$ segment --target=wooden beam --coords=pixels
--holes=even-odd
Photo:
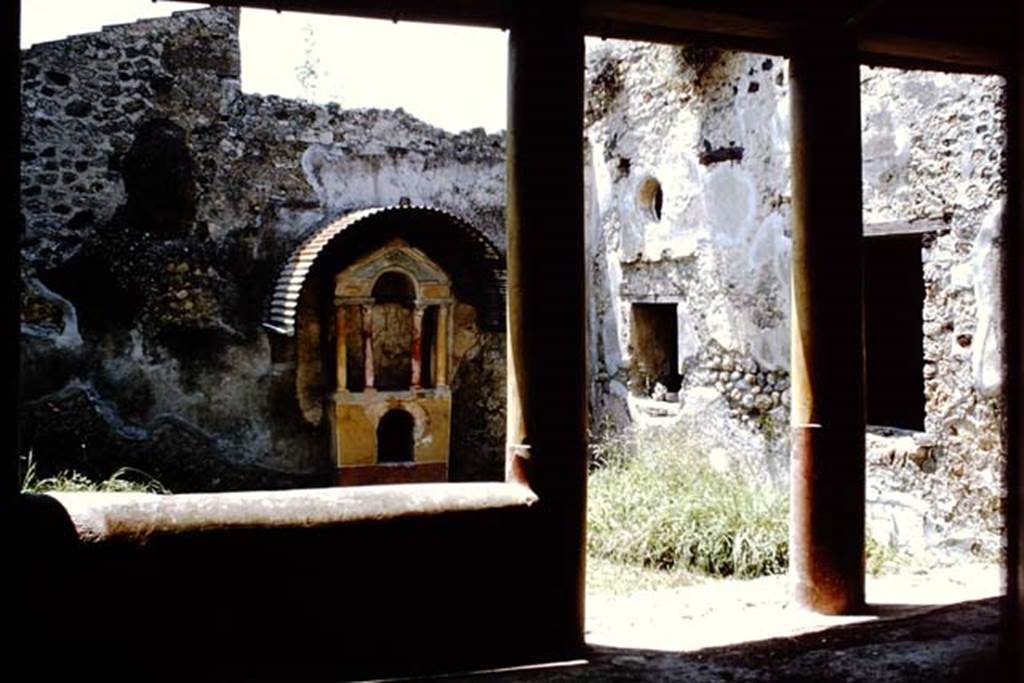
[[[356,17],[396,21],[408,21],[506,29],[509,25],[511,12],[506,8],[507,3],[496,0],[392,0],[388,1],[370,0],[204,0],[213,6],[244,7],[279,11],[300,12]],[[159,0],[163,2],[192,2],[195,0]]]
[[[642,0],[622,2],[615,0],[582,0],[581,19],[584,33],[593,36],[676,44],[693,43],[712,44],[723,48],[788,55],[805,19],[804,5],[793,2],[760,3],[752,11],[750,3],[722,2],[710,9],[706,2]],[[938,39],[925,35],[910,35],[893,30],[880,20],[858,29],[858,56],[863,63],[908,68],[993,73],[1006,70],[1004,46],[994,39]],[[210,4],[354,16],[380,19],[453,24],[504,29],[509,27],[514,4],[503,0],[392,0],[386,3],[367,0],[210,0]],[[815,13],[822,26],[844,24],[849,18],[823,4]],[[943,26],[945,33],[955,35],[957,26]]]
[[[908,222],[901,221],[864,224],[863,229],[863,237],[879,237],[909,235],[916,235],[940,232],[949,228],[948,224],[941,220],[934,219]]]
[[[650,1],[591,0],[585,3],[585,17],[589,25],[598,21],[617,22],[654,27],[749,38],[774,40],[789,33],[789,23],[782,17],[777,18],[762,13],[724,12],[719,9],[708,10],[705,6],[687,7],[685,3],[669,3]]]
[[[858,41],[859,60],[864,64],[874,66],[886,66],[907,69],[932,70],[975,73],[1000,73],[1006,69],[1003,48],[997,43],[983,45],[960,42],[948,42],[882,32],[868,31],[861,35]]]

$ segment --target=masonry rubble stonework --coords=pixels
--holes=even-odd
[[[787,61],[780,57],[719,50],[594,40],[588,44],[585,150],[586,166],[591,410],[595,425],[662,427],[682,422],[689,437],[681,447],[698,449],[723,466],[752,468],[777,487],[788,484],[790,189]],[[1002,80],[997,78],[862,67],[864,225],[934,226],[919,238],[924,285],[921,373],[924,431],[871,427],[868,440],[868,529],[877,541],[915,550],[947,548],[993,554],[1001,549],[1003,444],[999,390],[1002,379],[998,261],[1003,152]],[[675,308],[674,367],[651,371],[641,312],[652,303]],[[870,385],[867,392],[891,390]]]
[[[453,134],[423,123],[400,110],[348,109],[241,92],[237,9],[207,9],[124,25],[33,47],[23,53],[24,128],[22,145],[23,251],[23,445],[43,471],[73,466],[100,477],[125,464],[152,473],[174,490],[268,487],[331,483],[336,477],[324,429],[303,419],[296,401],[295,360],[275,357],[272,335],[260,326],[279,270],[302,239],[330,218],[355,209],[398,204],[403,198],[456,214],[497,245],[504,245],[504,141],[479,129]],[[463,356],[452,378],[451,476],[457,479],[500,478],[504,466],[504,334],[483,329],[471,315],[456,322]]]
[[[124,464],[150,472],[176,490],[327,484],[335,479],[325,430],[296,399],[296,365],[261,325],[275,278],[298,244],[332,219],[348,211],[409,201],[457,214],[504,252],[504,137],[473,130],[453,135],[396,110],[351,110],[241,92],[237,10],[207,8],[35,46],[23,53],[23,445],[45,468],[76,467],[100,476]],[[752,468],[770,485],[785,487],[788,473],[790,193],[787,62],[774,55],[588,40],[584,139],[590,400],[593,428],[686,426],[687,448],[701,449],[717,466]],[[903,547],[994,552],[1000,547],[1003,453],[998,265],[1003,136],[1002,82],[990,77],[862,69],[864,222],[869,225],[933,226],[919,237],[924,297],[921,311],[923,431],[874,427],[868,437],[868,525],[874,538]],[[452,379],[450,476],[457,479],[500,478],[504,458],[505,335],[480,326],[467,306],[457,306],[454,343],[464,351]]]

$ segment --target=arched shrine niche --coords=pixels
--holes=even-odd
[[[407,275],[399,271],[387,271],[378,277],[371,294],[374,303],[372,312],[373,348],[375,387],[382,390],[396,390],[409,389],[412,383],[412,345],[414,338],[414,324],[416,291],[415,286]]]
[[[395,206],[361,209],[326,220],[297,245],[279,273],[264,321],[277,377],[293,386],[294,407],[281,403],[281,413],[295,415],[288,429],[323,431],[323,459],[335,468],[338,484],[372,484],[501,477],[504,465],[504,417],[489,400],[504,395],[504,361],[494,350],[504,348],[504,314],[505,262],[499,250],[475,227],[445,210],[401,203]],[[397,410],[409,417],[384,417]]]
[[[376,483],[403,481],[442,481],[447,479],[451,415],[449,380],[452,296],[449,276],[430,258],[401,239],[395,239],[336,274],[333,288],[335,389],[327,402],[331,423],[333,456],[338,465],[339,483]]]
[[[414,445],[414,419],[409,413],[401,409],[391,409],[378,421],[377,432],[377,458],[378,464],[412,462]]]

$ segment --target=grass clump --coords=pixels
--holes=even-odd
[[[609,560],[591,555],[587,558],[586,573],[586,590],[588,594],[617,595],[631,594],[639,591],[670,590],[700,585],[710,580],[708,577],[681,569],[662,570]]]
[[[77,492],[123,492],[167,494],[171,492],[152,476],[140,470],[127,467],[120,468],[109,477],[98,481],[78,472],[66,470],[60,472],[56,475],[42,478],[38,477],[34,461],[29,456],[22,480],[22,493]]]
[[[738,470],[721,471],[712,466],[705,455],[688,444],[683,428],[628,432],[599,439],[593,449],[594,460],[588,488],[588,550],[591,557],[661,570],[689,571],[714,576],[754,577],[786,571],[788,560],[788,496]]]
[[[865,535],[865,572],[870,575],[876,576],[897,571],[913,563],[916,558],[903,555],[889,544],[878,540],[870,535]]]

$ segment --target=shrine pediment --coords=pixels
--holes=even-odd
[[[386,272],[399,271],[408,276],[416,284],[418,297],[435,296],[439,285],[446,293],[451,281],[441,268],[422,252],[401,240],[394,240],[383,247],[367,255],[337,275],[335,279],[335,297],[370,297],[375,281]],[[421,285],[435,285],[426,288]]]

